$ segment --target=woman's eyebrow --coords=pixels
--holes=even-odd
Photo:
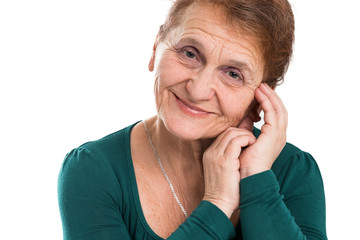
[[[253,71],[249,64],[245,61],[240,61],[231,59],[231,60],[228,61],[229,65],[230,65],[243,70],[248,72],[249,74],[253,75]]]
[[[203,49],[205,48],[203,44],[199,41],[198,40],[191,37],[183,37],[185,38],[182,38],[178,41],[177,45],[181,43],[182,44],[188,44],[194,46],[198,48]]]

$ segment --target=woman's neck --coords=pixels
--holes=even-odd
[[[208,139],[186,140],[180,138],[168,131],[163,122],[157,115],[145,121],[150,132],[152,140],[163,164],[168,165],[171,171],[178,173],[176,174],[182,173],[186,175],[190,173],[194,174],[196,172],[202,176],[203,171],[202,158],[204,151],[209,147],[213,140],[214,139]]]

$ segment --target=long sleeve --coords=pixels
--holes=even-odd
[[[202,201],[199,205],[194,211],[187,219],[168,239],[174,240],[193,239],[209,240],[220,239],[231,239],[236,236],[235,230],[231,222],[227,216],[217,207],[211,203],[207,201]]]
[[[316,163],[310,154],[303,152],[299,152],[286,161],[279,160],[272,169],[246,178],[240,181],[241,196],[240,207],[241,211],[240,216],[242,236],[244,240],[315,240],[327,240],[325,226],[325,199],[323,185],[320,172]]]

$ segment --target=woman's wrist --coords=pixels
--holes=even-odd
[[[217,207],[230,219],[234,211],[232,207],[228,206],[229,205],[221,201],[215,199],[209,198],[205,196],[203,199],[205,201],[207,201],[211,203]]]
[[[266,171],[271,169],[270,168],[262,167],[264,168],[259,167],[257,168],[240,168],[240,178],[243,179],[250,176]]]

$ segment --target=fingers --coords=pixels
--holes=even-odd
[[[259,88],[255,91],[255,96],[257,100],[260,104],[264,112],[264,120],[266,124],[273,125],[278,125],[278,124],[287,126],[287,112],[285,107],[279,96],[266,84],[260,84]]]
[[[264,84],[260,84],[259,88],[255,90],[255,96],[258,101],[260,104],[264,112],[264,122],[271,125],[276,122],[276,116],[275,109],[273,106],[272,102],[271,102],[269,97],[270,93],[269,92],[266,88]]]
[[[213,148],[220,152],[225,152],[225,150],[229,144],[232,139],[237,138],[241,136],[244,138],[249,138],[253,139],[248,141],[248,142],[252,142],[256,140],[256,139],[252,132],[245,129],[243,129],[231,127],[225,131],[220,135],[217,138],[213,144]],[[242,146],[238,145],[239,150],[242,147],[244,147],[248,145],[244,145],[242,141],[237,140],[241,145]]]
[[[225,158],[236,159],[238,158],[241,152],[241,148],[244,147],[251,145],[255,143],[256,139],[254,136],[245,135],[241,135],[231,139],[226,147],[226,148],[224,152],[224,156]]]

